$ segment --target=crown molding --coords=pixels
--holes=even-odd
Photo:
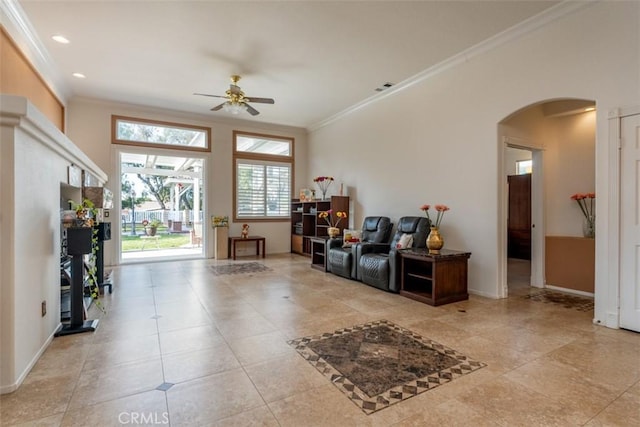
[[[601,0],[585,0],[581,1],[565,0],[560,3],[545,10],[457,54],[405,80],[346,109],[308,127],[309,132],[315,131],[372,104],[440,74],[477,56],[481,55],[524,36],[554,21],[600,1]]]
[[[53,60],[28,19],[24,11],[17,0],[0,0],[0,14],[2,25],[40,76],[46,83],[58,99],[65,105],[71,93],[70,87],[66,84]]]

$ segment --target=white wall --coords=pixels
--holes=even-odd
[[[354,189],[357,200],[356,223],[360,223],[365,215],[387,215],[395,219],[405,215],[420,215],[419,206],[424,203],[446,203],[452,208],[444,218],[442,229],[446,248],[470,250],[469,290],[475,294],[498,297],[498,150],[502,150],[502,142],[497,139],[497,124],[515,111],[543,100],[558,98],[595,99],[600,112],[597,116],[597,194],[606,201],[608,188],[606,180],[608,163],[606,112],[615,107],[636,104],[640,93],[638,24],[640,2],[604,2],[588,6],[532,32],[413,85],[409,89],[386,97],[313,131],[309,136],[309,165],[308,178],[318,174],[332,174]],[[604,218],[598,218],[598,233],[607,234]],[[598,243],[598,259],[603,259],[607,248]],[[596,284],[606,285],[601,272]]]
[[[212,152],[204,156],[207,162],[208,171],[206,181],[207,192],[205,197],[208,214],[227,215],[232,219],[233,194],[232,189],[233,166],[232,161],[232,131],[237,130],[291,137],[295,137],[295,164],[293,194],[297,198],[297,191],[307,169],[307,151],[306,130],[298,128],[257,123],[244,120],[223,120],[208,116],[201,116],[168,110],[163,110],[140,106],[112,103],[94,100],[75,98],[68,104],[68,135],[83,151],[108,173],[109,181],[106,186],[118,196],[120,187],[115,150],[130,148],[111,144],[111,115],[119,115],[181,123],[210,127],[212,131]],[[265,236],[267,241],[266,249],[268,253],[281,253],[290,251],[290,222],[259,222],[243,221],[251,224],[251,233]],[[105,243],[105,264],[112,265],[117,264],[117,239]],[[119,212],[114,208],[112,222],[113,236],[120,232]],[[209,232],[206,244],[208,257],[213,257],[213,233]],[[230,222],[230,235],[240,235],[241,223]]]
[[[23,97],[0,95],[0,112],[2,127],[0,150],[2,177],[0,196],[2,238],[0,242],[0,254],[2,258],[2,270],[0,274],[0,393],[10,392],[17,388],[48,344],[60,323],[60,182],[67,182],[68,165],[74,164],[98,177],[102,183],[107,177],[85,156],[72,143]],[[47,304],[46,316],[41,316],[41,304],[44,300]]]

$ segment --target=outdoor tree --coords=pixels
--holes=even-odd
[[[167,186],[165,184],[166,177],[161,175],[137,174],[137,177],[143,182],[150,194],[153,196],[160,206],[163,211],[167,209],[166,205],[170,200],[170,188]]]
[[[141,194],[136,194],[135,200],[132,200],[131,195],[131,191],[133,188],[133,184],[129,180],[126,175],[127,174],[122,174],[121,181],[121,209],[132,209],[133,205],[138,206],[144,202],[147,198],[146,191],[142,191]]]

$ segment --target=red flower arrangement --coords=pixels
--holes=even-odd
[[[327,190],[330,185],[334,180],[335,179],[331,176],[318,176],[313,179],[314,183],[316,183],[320,189],[322,193],[322,197],[323,201],[326,197],[326,194]]]
[[[441,222],[446,211],[451,209],[445,205],[441,204],[434,205],[434,208],[437,212],[435,223],[431,222],[429,214],[429,210],[431,206],[427,204],[420,206],[420,210],[424,211],[427,217],[431,223],[431,226],[434,227],[439,228]]]
[[[595,193],[576,193],[571,196],[571,200],[575,200],[578,204],[583,214],[588,221],[592,221],[594,214],[594,200],[596,197]]]

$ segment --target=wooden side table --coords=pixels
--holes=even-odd
[[[400,250],[401,262],[401,273],[400,294],[406,297],[435,306],[441,305],[468,299],[467,284],[467,261],[472,253],[444,249],[438,254],[429,254],[428,249],[414,249]]]
[[[325,236],[321,237],[310,237],[311,251],[311,267],[326,272],[326,244],[328,237]]]
[[[236,246],[237,242],[249,242],[253,241],[256,242],[256,256],[260,257],[260,243],[262,243],[262,258],[265,258],[266,252],[266,241],[265,237],[261,236],[248,236],[246,237],[230,237],[228,238],[230,254],[233,260],[236,260]]]

